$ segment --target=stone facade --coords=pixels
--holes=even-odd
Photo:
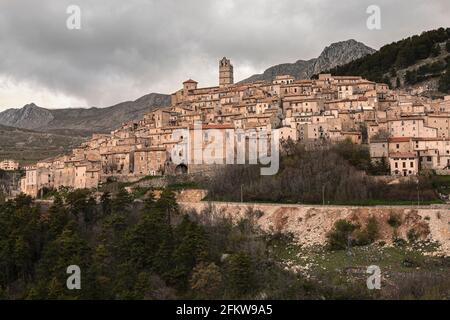
[[[17,161],[8,159],[6,160],[0,161],[0,170],[9,171],[14,171],[19,169],[19,164]]]

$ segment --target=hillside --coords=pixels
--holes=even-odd
[[[395,88],[412,88],[424,85],[426,90],[435,91],[439,90],[444,93],[450,93],[450,73],[445,71],[449,69],[450,35],[450,28],[440,28],[440,29],[424,32],[384,46],[378,51],[372,54],[334,68],[331,68],[326,71],[336,75],[360,75],[370,80],[378,82],[385,82]]]
[[[80,108],[52,109],[48,109],[42,108],[33,104],[29,104],[19,109],[9,109],[0,113],[0,124],[25,129],[31,129],[39,131],[51,132],[67,134],[73,134],[74,130],[79,134],[88,134],[96,132],[108,132],[117,128],[124,122],[132,120],[141,119],[144,114],[158,107],[165,106],[170,104],[170,96],[162,94],[152,93],[133,101],[128,101],[104,108],[97,108],[95,107],[86,109]]]
[[[375,50],[361,43],[352,39],[350,40],[334,43],[324,49],[318,58],[307,60],[299,60],[294,63],[286,63],[273,66],[265,70],[263,74],[255,74],[239,83],[248,83],[261,80],[268,81],[272,81],[277,75],[285,75],[287,74],[293,76],[297,79],[308,79],[315,74],[323,71],[349,62],[375,52]]]
[[[69,151],[83,142],[85,138],[79,135],[64,135],[53,133],[47,133],[30,130],[11,127],[0,125],[0,160],[5,159],[16,159],[22,164],[26,164],[33,163],[39,160],[65,153]]]

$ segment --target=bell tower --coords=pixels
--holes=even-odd
[[[219,87],[225,87],[233,84],[234,83],[233,74],[233,67],[231,63],[230,64],[230,60],[225,57],[223,57],[219,62]]]

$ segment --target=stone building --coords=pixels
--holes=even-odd
[[[232,85],[234,82],[233,70],[233,66],[230,61],[230,60],[225,57],[223,57],[221,61],[220,59],[219,66],[219,86],[222,87],[226,87]]]
[[[19,164],[18,162],[14,160],[6,159],[7,160],[0,161],[0,170],[9,171],[14,171],[19,169]]]

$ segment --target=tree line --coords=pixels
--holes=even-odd
[[[135,203],[130,195],[122,188],[114,195],[105,192],[97,202],[90,190],[76,190],[54,195],[54,203],[48,209],[35,204],[31,198],[22,194],[13,200],[0,204],[0,299],[224,299],[251,298],[297,299],[320,296],[315,290],[308,288],[303,278],[283,269],[272,253],[271,236],[261,231],[254,222],[255,212],[249,209],[245,217],[235,222],[225,217],[215,217],[212,211],[183,213],[177,205],[174,192],[168,189],[163,190],[158,200],[150,194],[143,203]],[[78,265],[81,271],[81,290],[69,290],[66,285],[67,269],[71,265]]]
[[[412,202],[417,203],[417,179],[412,179],[395,184],[388,184],[386,180],[377,178],[373,175],[379,175],[389,174],[389,168],[386,160],[374,163],[370,159],[370,155],[367,146],[351,144],[348,140],[338,144],[307,145],[302,143],[290,143],[284,147],[284,152],[280,160],[280,168],[277,174],[273,176],[261,176],[258,166],[234,165],[227,165],[215,175],[205,183],[209,199],[225,201],[240,201],[242,196],[244,202],[273,202],[319,204],[370,204],[404,202]],[[419,176],[420,201],[438,201],[438,195],[434,189],[428,177]]]

